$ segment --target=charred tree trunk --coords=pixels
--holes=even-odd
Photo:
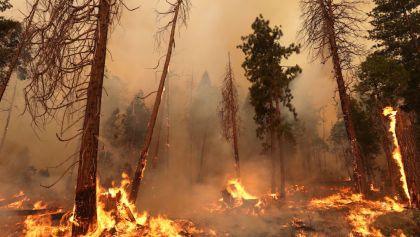
[[[131,202],[135,203],[144,173],[146,167],[148,151],[152,139],[154,127],[156,122],[157,115],[158,113],[165,82],[167,76],[173,49],[175,46],[175,34],[179,11],[183,0],[178,0],[175,6],[174,11],[174,16],[171,22],[171,31],[165,62],[162,73],[157,94],[151,116],[148,124],[148,128],[143,147],[141,151],[139,160],[134,176],[132,180],[132,184],[130,193],[129,197]]]
[[[15,98],[16,94],[17,86],[17,81],[14,88],[14,89],[10,106],[8,111],[8,115],[7,117],[5,126],[2,137],[0,144],[0,155],[2,151],[3,150],[4,144],[7,134],[9,127],[11,117],[14,105]]]
[[[76,222],[72,227],[72,236],[80,236],[86,234],[89,230],[93,228],[96,223],[97,218],[96,205],[96,175],[97,165],[98,143],[102,92],[105,64],[108,29],[110,21],[110,5],[109,0],[100,0],[99,5],[96,34],[96,43],[87,94],[87,98],[81,145],[76,189],[74,217]]]
[[[418,208],[420,207],[420,161],[419,154],[417,154],[414,135],[414,118],[413,114],[409,114],[399,109],[396,116],[396,134],[398,139],[398,143],[400,147],[401,154],[407,181],[407,184],[411,198],[412,204]]]
[[[29,39],[30,28],[32,24],[33,18],[35,14],[39,1],[40,0],[36,0],[32,7],[31,11],[27,19],[27,24],[23,33],[21,37],[21,41],[19,42],[17,50],[9,65],[4,78],[1,78],[0,85],[0,100],[1,102],[4,95],[4,94],[9,82],[14,70],[15,70],[19,63],[19,60],[26,45],[27,45],[27,41],[31,39]]]
[[[350,107],[350,97],[347,92],[342,70],[341,59],[338,52],[338,48],[336,40],[337,39],[334,27],[334,20],[332,10],[331,2],[327,0],[328,7],[324,1],[318,0],[322,7],[324,18],[327,28],[328,42],[333,64],[336,82],[337,82],[338,89],[345,126],[351,149],[353,157],[353,173],[355,184],[356,191],[367,195],[369,188],[367,182],[366,172],[363,165],[363,158],[360,149],[356,136],[355,130],[352,119]]]

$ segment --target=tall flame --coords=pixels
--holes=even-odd
[[[406,176],[403,162],[402,161],[402,157],[396,134],[396,117],[397,111],[392,108],[392,107],[389,106],[383,109],[383,115],[389,117],[390,121],[390,125],[389,132],[391,132],[393,137],[393,142],[395,147],[393,151],[393,158],[396,162],[398,166],[401,175],[400,180],[401,181],[403,185],[403,189],[405,194],[408,199],[410,204],[411,204],[411,199],[408,188]]]

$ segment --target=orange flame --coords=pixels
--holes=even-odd
[[[395,110],[391,107],[385,107],[383,111],[383,115],[389,117],[390,121],[390,127],[389,132],[391,132],[393,137],[393,141],[395,148],[393,152],[393,158],[396,162],[398,166],[401,175],[400,180],[402,182],[402,186],[405,194],[409,201],[409,204],[411,204],[411,199],[408,188],[406,176],[403,162],[402,161],[402,157],[396,134],[396,117],[397,111]]]
[[[349,212],[346,218],[352,226],[353,232],[350,236],[354,236],[353,233],[357,236],[370,237],[382,237],[383,235],[380,231],[372,226],[378,216],[382,215],[389,212],[400,212],[404,211],[404,207],[389,197],[385,197],[383,201],[372,201],[364,199],[361,194],[355,194],[350,191],[350,189],[342,189],[341,192],[321,199],[312,199],[309,205],[312,209],[320,209],[322,210],[334,208],[339,209],[346,209],[350,206]]]
[[[163,216],[153,217],[149,216],[147,212],[138,213],[134,204],[129,201],[126,189],[129,184],[129,176],[123,172],[120,187],[113,187],[106,190],[98,184],[97,187],[97,223],[95,229],[84,236],[93,237],[97,237],[106,235],[106,233],[113,233],[117,236],[149,236],[156,237],[160,236],[173,237],[180,237],[182,232],[186,232],[191,235],[196,235],[205,232],[195,227],[191,222],[184,220],[170,220]],[[63,217],[59,226],[54,226],[50,215],[32,216],[28,216],[25,221],[25,236],[31,237],[48,236],[71,236],[71,227],[72,223],[77,224],[77,220],[73,220],[72,212]],[[35,204],[34,209],[45,208],[45,204],[41,202]],[[113,208],[106,206],[112,203]]]
[[[227,190],[231,195],[234,199],[242,199],[247,200],[256,199],[258,198],[248,193],[238,179],[232,179],[228,181]]]

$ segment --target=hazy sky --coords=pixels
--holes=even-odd
[[[228,51],[232,56],[232,62],[241,93],[245,94],[248,86],[241,64],[244,58],[242,52],[235,47],[241,43],[240,37],[251,33],[251,24],[257,15],[262,14],[266,19],[270,19],[272,25],[281,25],[284,35],[281,41],[285,44],[289,44],[297,40],[296,34],[300,23],[299,1],[295,0],[193,0],[188,26],[179,29],[176,40],[176,46],[170,70],[179,75],[177,83],[188,85],[192,72],[196,83],[206,69],[209,73],[211,80],[218,87],[224,74]],[[155,66],[166,49],[165,43],[159,49],[155,42],[155,33],[158,27],[168,23],[165,21],[157,22],[156,10],[166,10],[165,1],[150,0],[148,1],[126,0],[126,5],[133,8],[140,5],[140,9],[132,12],[124,10],[121,19],[113,28],[109,44],[109,52],[106,63],[108,71],[113,75],[119,77],[127,86],[127,91],[122,92],[126,99],[130,99],[139,89],[143,89],[146,93],[154,90],[157,86],[154,70],[147,69]],[[285,65],[299,64],[303,69],[303,73],[293,84],[294,103],[299,113],[305,111],[307,107],[313,105],[317,107],[328,105],[329,125],[335,118],[335,103],[333,99],[335,85],[331,75],[331,68],[316,62],[311,63],[307,54],[304,50],[300,55],[292,57]],[[10,0],[15,7],[5,14],[16,19],[22,19],[22,14],[18,11],[27,12],[25,0]],[[24,129],[30,132],[29,119],[15,119],[11,129]],[[47,144],[56,143],[54,135],[41,135],[42,139],[47,139]],[[43,155],[52,157],[59,151],[50,148],[42,152]],[[23,142],[19,134],[13,134],[8,138],[18,142]],[[45,147],[45,141],[40,141],[38,146]],[[25,137],[32,142],[34,137]],[[0,118],[3,124],[5,115]],[[23,108],[22,104],[16,114]],[[105,87],[110,84],[105,83]]]

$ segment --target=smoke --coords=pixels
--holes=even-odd
[[[239,0],[201,0],[194,1],[188,25],[179,28],[176,40],[176,46],[170,68],[170,120],[169,155],[163,152],[166,140],[163,132],[157,169],[152,169],[149,161],[137,206],[150,211],[177,217],[208,218],[204,213],[198,214],[204,204],[218,200],[226,180],[234,174],[234,163],[231,145],[222,140],[217,109],[218,98],[227,60],[227,52],[231,54],[233,70],[239,87],[240,105],[246,104],[249,83],[245,78],[241,64],[244,58],[241,51],[235,47],[241,43],[241,37],[251,33],[251,24],[260,13],[274,25],[281,25],[284,35],[281,41],[286,45],[297,41],[296,36],[299,26],[299,17],[298,1],[283,1],[269,0],[263,1]],[[136,93],[141,89],[146,94],[156,90],[160,74],[151,68],[155,67],[165,51],[165,41],[158,47],[154,35],[158,27],[166,24],[165,20],[157,21],[155,9],[165,10],[165,1],[141,1],[141,9],[134,11],[124,11],[121,20],[113,26],[106,65],[107,69],[101,117],[102,127],[113,110],[119,108],[124,111]],[[26,82],[19,82],[16,105],[6,141],[7,151],[1,154],[0,175],[2,185],[23,175],[25,170],[32,166],[36,170],[30,180],[11,183],[2,192],[10,194],[23,187],[33,193],[65,193],[69,204],[74,191],[74,173],[72,179],[65,178],[55,186],[47,190],[38,184],[51,184],[60,177],[73,161],[54,169],[48,169],[49,177],[41,176],[40,171],[58,164],[77,151],[79,139],[72,142],[59,142],[55,135],[60,125],[55,120],[44,129],[32,128],[29,116],[22,113],[24,109],[22,89]],[[284,63],[288,65],[300,64],[304,72],[292,83],[293,103],[297,109],[299,120],[303,121],[317,112],[320,107],[325,106],[325,120],[327,135],[332,123],[336,120],[335,85],[331,77],[331,67],[310,61],[307,52],[303,52]],[[261,142],[255,138],[252,109],[242,114],[241,136],[240,140],[243,182],[251,193],[264,194],[269,190],[269,160],[262,154]],[[305,159],[304,154],[286,154],[292,169],[303,175],[300,159]],[[199,83],[207,70],[213,93],[208,96],[199,91]],[[11,0],[15,8],[6,14],[17,19],[23,18],[17,10],[25,11],[25,0]],[[114,161],[123,160],[125,155],[101,136],[101,141],[114,155]],[[268,224],[261,220],[241,218],[241,223],[252,223],[257,230],[268,228]],[[114,166],[98,172],[104,177],[108,175],[119,176],[119,171]],[[235,223],[231,220],[226,222],[213,219],[224,229],[230,229]],[[191,120],[190,111],[195,102],[197,109],[199,119]],[[203,159],[203,179],[198,182],[201,159]],[[155,97],[151,96],[144,101],[150,109]],[[136,7],[140,1],[125,1],[128,7]],[[2,100],[1,109],[8,108],[8,102]],[[4,123],[7,112],[2,112],[0,119]],[[168,167],[159,162],[168,158]],[[321,134],[321,126],[315,124],[315,128]],[[154,155],[153,143],[149,158]],[[134,159],[131,164],[134,170],[136,163]],[[206,128],[208,137],[204,139]],[[197,103],[200,97],[202,102]]]

